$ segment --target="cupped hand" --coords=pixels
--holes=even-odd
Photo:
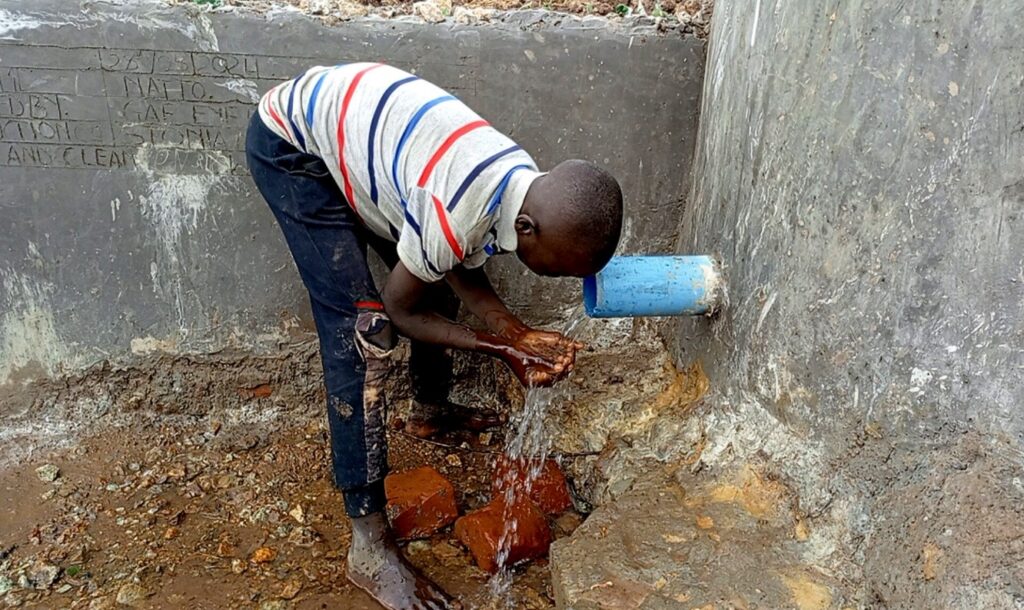
[[[545,386],[550,385],[566,376],[574,367],[576,352],[584,347],[584,345],[557,332],[546,331],[524,328],[508,338],[509,346],[505,359],[524,385],[531,386]]]
[[[551,385],[565,376],[569,371],[568,367],[561,363],[554,363],[542,357],[521,351],[513,347],[508,347],[501,356],[524,386],[533,387],[545,387]]]
[[[523,352],[544,358],[554,365],[559,365],[571,371],[575,361],[576,352],[584,347],[582,343],[576,341],[560,333],[527,328],[516,336],[511,338],[512,346]]]

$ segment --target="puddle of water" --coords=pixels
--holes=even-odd
[[[518,529],[518,524],[509,511],[516,493],[521,497],[529,494],[551,452],[553,440],[546,419],[552,405],[557,406],[570,398],[571,385],[564,380],[551,387],[529,387],[526,392],[524,408],[510,421],[513,433],[507,437],[504,449],[505,459],[514,464],[525,462],[527,471],[521,486],[513,483],[519,468],[506,468],[504,473],[505,505],[503,519],[505,526],[499,540],[497,562],[500,570],[489,580],[490,591],[494,600],[504,600],[506,608],[512,609],[514,601],[510,595],[513,576],[510,568],[507,564],[511,542]],[[590,320],[581,306],[566,324],[562,333],[575,340]]]

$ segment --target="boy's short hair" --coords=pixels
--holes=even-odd
[[[577,252],[591,259],[598,270],[604,267],[614,254],[620,238],[623,213],[623,199],[620,185],[612,175],[598,165],[582,160],[565,161],[568,180],[565,205],[567,214],[571,217],[572,237]]]

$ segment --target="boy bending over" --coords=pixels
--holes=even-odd
[[[489,257],[513,251],[530,270],[544,276],[586,276],[598,272],[610,259],[619,241],[623,200],[618,182],[600,167],[577,159],[563,162],[541,174],[530,155],[453,96],[425,80],[384,64],[358,63],[332,67],[315,67],[267,92],[248,128],[246,150],[251,175],[278,221],[309,294],[320,341],[335,481],[342,491],[353,534],[347,567],[349,579],[391,610],[453,608],[459,605],[405,561],[387,529],[383,480],[387,469],[383,400],[377,385],[399,333],[412,340],[410,370],[415,399],[406,431],[424,437],[455,426],[479,431],[500,423],[494,411],[468,409],[447,400],[452,368],[446,347],[482,352],[503,360],[524,385],[550,385],[571,371],[579,344],[559,333],[532,329],[510,312],[493,290],[482,267]],[[381,294],[374,285],[365,259],[369,244],[392,269]],[[476,331],[454,322],[460,299],[488,330]]]

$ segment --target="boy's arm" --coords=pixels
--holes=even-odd
[[[553,359],[564,357],[568,370],[572,370],[576,350],[581,349],[583,345],[556,332],[543,331],[530,328],[508,309],[494,290],[483,268],[468,269],[460,266],[446,274],[445,279],[453,289],[472,314],[482,321],[492,333],[512,343],[547,355]]]
[[[507,337],[527,326],[506,307],[494,290],[483,268],[468,269],[460,266],[453,269],[445,275],[445,279],[470,312],[485,324],[488,329],[494,334]]]
[[[477,332],[467,327],[454,323],[435,313],[420,307],[421,299],[428,284],[411,273],[402,262],[398,262],[390,274],[382,295],[386,311],[399,331],[411,339],[462,349],[482,352],[500,358],[506,362],[524,385],[550,385],[570,371],[574,354],[560,353],[556,350],[518,341],[493,333]],[[474,305],[467,304],[471,311],[480,306],[478,301],[474,300]],[[507,311],[502,304],[501,310]]]

